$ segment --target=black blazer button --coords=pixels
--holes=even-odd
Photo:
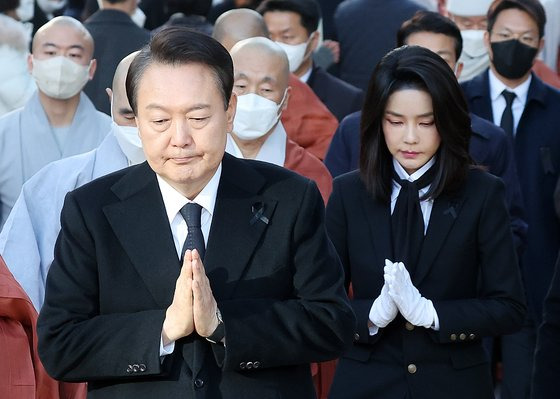
[[[450,340],[452,341],[456,341],[457,337],[457,335],[455,334],[451,334],[450,336]]]
[[[260,368],[261,363],[259,361],[255,361],[254,363],[253,361],[253,367],[256,368]]]
[[[146,370],[147,369],[145,364],[140,364],[139,367],[140,372],[145,372]]]
[[[246,368],[248,369],[252,369],[253,367],[253,362],[247,362],[246,364]]]
[[[240,369],[244,370],[246,368],[246,364],[245,362],[241,362],[239,366],[240,368]]]
[[[354,339],[355,341],[359,341],[360,339],[360,335],[357,333],[354,334]]]
[[[204,381],[201,379],[198,378],[194,380],[194,384],[195,388],[200,389],[204,387]]]
[[[465,333],[461,333],[459,336],[459,339],[462,341],[464,341],[467,337]]]
[[[133,372],[133,368],[132,365],[128,365],[126,369],[127,374],[128,373],[132,373]]]
[[[139,366],[138,364],[134,364],[132,367],[132,371],[135,373],[139,371]]]

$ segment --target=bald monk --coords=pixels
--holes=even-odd
[[[60,383],[51,378],[44,369],[37,352],[37,336],[36,331],[37,313],[28,297],[7,268],[1,256],[0,259],[0,398],[19,399],[73,399],[86,398],[86,388],[85,384]]]
[[[294,75],[290,73],[289,84],[291,88],[290,99],[290,105],[282,114],[281,120],[287,133],[288,137],[312,154],[322,160],[325,156],[332,137],[338,126],[338,122],[336,118],[318,98],[311,88]],[[238,41],[254,37],[270,37],[263,18],[258,12],[248,9],[236,9],[224,13],[217,19],[212,36],[223,45],[229,51]]]
[[[228,136],[226,152],[241,158],[262,160],[283,166],[315,181],[326,203],[332,190],[332,177],[323,163],[288,137],[281,121],[280,117],[288,106],[290,95],[289,79],[290,71],[286,54],[277,44],[264,37],[253,37],[239,42],[232,47],[231,54],[234,65],[234,92],[238,98],[233,130]]]
[[[58,17],[53,19],[38,30],[33,39],[32,52],[28,60],[28,67],[38,86],[38,90],[22,108],[0,118],[0,227],[4,224],[20,192],[23,183],[44,166],[53,161],[94,149],[99,145],[109,130],[111,121],[108,116],[96,111],[92,103],[82,92],[84,85],[94,76],[97,62],[92,58],[94,44],[90,34],[79,21],[69,17]]]
[[[12,273],[31,299],[38,312],[44,302],[44,289],[48,270],[53,260],[54,245],[60,229],[60,214],[66,193],[96,178],[131,165],[145,160],[133,113],[125,92],[125,79],[130,64],[137,53],[133,53],[122,60],[116,70],[113,81],[112,89],[107,89],[112,106],[113,123],[109,133],[99,147],[91,152],[67,158],[47,165],[23,185],[22,191],[0,234],[0,250]]]

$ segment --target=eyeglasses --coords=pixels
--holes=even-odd
[[[494,31],[490,34],[499,41],[518,40],[522,43],[528,46],[533,47],[538,47],[539,38],[534,35],[530,33],[522,33],[516,34],[507,30],[502,31]]]

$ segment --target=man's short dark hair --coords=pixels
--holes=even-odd
[[[172,26],[164,28],[155,35],[147,46],[143,48],[130,65],[126,80],[126,89],[129,102],[135,114],[137,115],[137,94],[140,81],[146,69],[153,64],[158,64],[178,66],[189,64],[202,64],[210,68],[215,76],[216,83],[223,96],[225,109],[227,109],[233,88],[233,62],[228,52],[220,43],[208,36],[183,27]],[[163,75],[161,79],[167,79]]]
[[[417,11],[413,17],[402,24],[397,34],[397,47],[400,47],[406,44],[407,39],[413,34],[420,32],[427,32],[446,35],[454,39],[455,47],[454,45],[456,60],[458,60],[461,54],[463,41],[460,30],[452,20],[439,14],[440,13],[425,11]]]
[[[318,3],[314,0],[266,0],[256,9],[263,17],[265,13],[277,11],[288,12],[293,12],[299,15],[301,19],[301,24],[306,30],[309,35],[318,29],[318,25],[321,18],[321,11]]]
[[[20,1],[18,0],[1,0],[0,3],[0,13],[5,13],[3,12],[11,11],[17,9],[20,5]]]
[[[544,8],[538,0],[495,0],[490,6],[487,15],[487,29],[489,33],[491,32],[499,14],[503,11],[510,9],[517,9],[526,12],[534,20],[538,27],[540,39],[544,36],[544,30],[546,22],[546,14]]]

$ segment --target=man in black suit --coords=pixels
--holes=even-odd
[[[310,86],[319,98],[335,116],[340,121],[351,113],[361,109],[363,98],[363,92],[359,89],[330,74],[319,66],[314,65],[312,56],[319,43],[319,35],[318,26],[321,15],[319,6],[315,0],[265,0],[257,10],[262,14],[270,34],[270,38],[278,44],[286,51],[290,66],[290,71]]]
[[[236,159],[224,154],[226,135],[232,128],[237,98],[232,94],[233,68],[230,56],[213,38],[174,26],[160,31],[132,63],[127,78],[127,93],[138,124],[147,162],[112,174],[85,185],[67,196],[61,218],[61,229],[47,282],[45,303],[38,324],[40,356],[48,372],[56,378],[69,381],[88,381],[89,398],[314,398],[309,362],[336,358],[351,343],[355,319],[344,292],[341,265],[325,232],[322,199],[314,183],[293,173],[266,163]]]
[[[530,389],[530,376],[537,329],[542,320],[543,303],[553,274],[554,266],[560,247],[560,224],[555,214],[553,195],[560,171],[560,136],[557,129],[560,124],[560,92],[542,82],[530,69],[544,43],[543,37],[546,18],[544,9],[538,0],[504,0],[493,2],[488,13],[488,25],[485,40],[491,62],[489,70],[462,84],[471,112],[502,126],[513,142],[518,173],[521,186],[528,225],[527,249],[520,260],[530,313],[525,326],[519,333],[503,338],[502,351],[504,370],[502,399],[528,398]]]
[[[138,0],[103,0],[101,9],[89,17],[84,24],[92,36],[95,44],[94,57],[99,61],[96,75],[86,86],[84,90],[98,110],[110,115],[110,104],[104,89],[111,87],[113,77],[117,66],[121,60],[129,54],[138,50],[150,40],[150,32],[137,26],[130,17],[137,8]]]

